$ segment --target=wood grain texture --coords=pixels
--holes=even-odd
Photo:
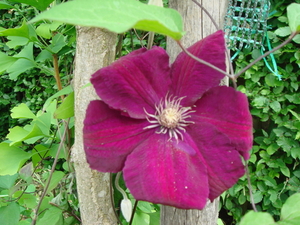
[[[182,15],[184,22],[184,30],[186,33],[181,41],[186,48],[190,46],[197,41],[209,35],[218,30],[213,24],[207,15],[191,0],[169,0],[169,7],[177,10]],[[212,16],[220,28],[222,29],[224,17],[226,12],[227,4],[228,4],[227,0],[197,0]],[[178,54],[181,50],[177,45],[173,39],[167,38],[167,49],[171,57],[171,62],[173,62]]]
[[[81,88],[90,82],[90,77],[94,72],[102,67],[109,65],[114,60],[116,39],[117,35],[102,29],[82,27],[77,27],[77,44],[75,62],[74,88],[75,92],[75,143],[72,149],[72,160],[74,164],[76,174],[77,186],[82,223],[82,225],[113,225],[117,224],[113,211],[110,199],[109,182],[109,174],[101,173],[90,169],[86,161],[83,146],[82,134],[83,122],[87,106],[91,100],[98,98],[92,86]]]
[[[213,24],[207,15],[194,3],[190,0],[169,0],[169,7],[178,10],[182,16],[184,21],[184,29],[186,34],[181,41],[185,47],[188,47],[197,41],[209,35],[218,30]],[[209,201],[205,209],[201,210],[184,210],[166,206],[161,206],[161,225],[215,225],[217,224],[219,201],[217,198],[213,203]],[[222,28],[223,20],[227,6],[227,0],[198,0],[208,11],[212,16],[220,28]],[[181,50],[177,45],[175,41],[171,39],[167,39],[167,50],[170,56],[170,61],[173,62]],[[223,82],[227,83],[226,78]]]

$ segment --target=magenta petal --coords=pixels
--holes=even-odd
[[[167,141],[169,136],[154,134],[146,141],[137,147],[127,158],[123,172],[124,172],[124,178],[127,186],[136,199],[187,209],[203,209],[208,199],[208,192],[207,173],[202,160],[198,155],[190,155],[184,150],[180,148],[180,146],[186,148],[188,144],[182,145],[177,145],[176,142]]]
[[[155,105],[165,96],[169,89],[170,82],[169,71],[169,57],[165,51],[165,50],[159,47],[155,47],[150,50],[146,50],[145,48],[134,51],[126,56],[122,57],[118,60],[107,67],[101,69],[92,75],[91,81],[101,99],[111,107],[115,109],[121,110],[133,118],[145,118],[144,108],[149,113],[155,113]]]
[[[191,58],[186,54],[182,52],[178,56],[171,68],[171,75],[173,83],[172,85],[174,88],[174,95],[180,97],[187,96],[182,102],[183,105],[193,105],[196,100],[205,92],[212,87],[219,85],[220,81],[224,76],[223,74],[209,67],[198,62]],[[208,62],[221,69],[225,71],[226,70],[225,59],[225,46],[224,35],[223,31],[218,31],[213,34],[195,43],[195,44],[188,48],[190,52],[199,58]]]
[[[84,146],[85,151],[88,163],[89,163],[91,168],[104,172],[118,172],[123,168],[126,157],[134,148],[145,140],[145,138],[149,136],[149,132],[154,132],[150,130],[145,131],[143,128],[148,125],[147,120],[139,120],[133,119],[120,115],[120,112],[115,110],[109,109],[106,104],[99,100],[95,100],[89,104],[84,122],[83,134]]]
[[[209,190],[209,199],[212,200],[219,196],[226,190],[233,186],[237,181],[244,173],[244,167],[242,163],[241,158],[239,154],[226,136],[206,122],[199,123],[195,121],[196,123],[187,127],[187,132],[191,138],[186,140],[189,142],[194,142],[197,146],[199,150],[198,154],[199,154],[203,157],[206,168],[208,174]]]
[[[253,137],[252,130],[252,117],[249,111],[249,104],[246,95],[229,87],[221,86],[210,89],[200,100],[196,102],[196,109],[195,117],[201,124],[203,120],[204,121],[213,125],[217,129],[221,132],[228,136],[231,141],[236,147],[236,148],[240,153],[246,160],[249,158],[249,152],[252,146]]]

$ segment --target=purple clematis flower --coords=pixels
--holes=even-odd
[[[101,99],[92,101],[88,107],[84,124],[84,144],[87,160],[91,168],[104,172],[117,172],[122,171],[127,186],[136,199],[159,203],[185,209],[203,209],[208,199],[213,200],[230,187],[245,173],[241,158],[248,159],[252,143],[252,119],[249,112],[247,99],[244,94],[230,87],[218,86],[224,75],[207,66],[197,62],[189,57],[184,53],[179,54],[175,62],[169,68],[169,58],[165,50],[159,47],[154,47],[150,50],[140,49],[135,51],[93,74],[91,81]],[[224,35],[221,30],[192,45],[189,49],[191,53],[225,71],[225,50]]]

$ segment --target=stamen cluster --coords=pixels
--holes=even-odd
[[[159,104],[156,107],[155,105],[156,111],[154,115],[149,113],[145,111],[147,115],[147,119],[150,125],[143,129],[147,129],[159,127],[159,130],[155,132],[159,134],[169,134],[169,141],[174,137],[178,142],[179,136],[183,140],[182,132],[186,131],[184,127],[189,126],[187,125],[192,124],[195,122],[186,120],[186,119],[191,117],[190,113],[196,112],[191,110],[191,107],[183,107],[179,104],[184,97],[179,98],[170,96],[165,98],[165,100],[161,100]]]

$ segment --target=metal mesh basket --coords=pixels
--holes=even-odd
[[[225,17],[224,30],[226,34],[227,44],[228,48],[234,50],[240,50],[244,47],[251,48],[260,48],[267,30],[267,20],[270,8],[270,2],[267,0],[229,0],[229,3],[227,13]]]

